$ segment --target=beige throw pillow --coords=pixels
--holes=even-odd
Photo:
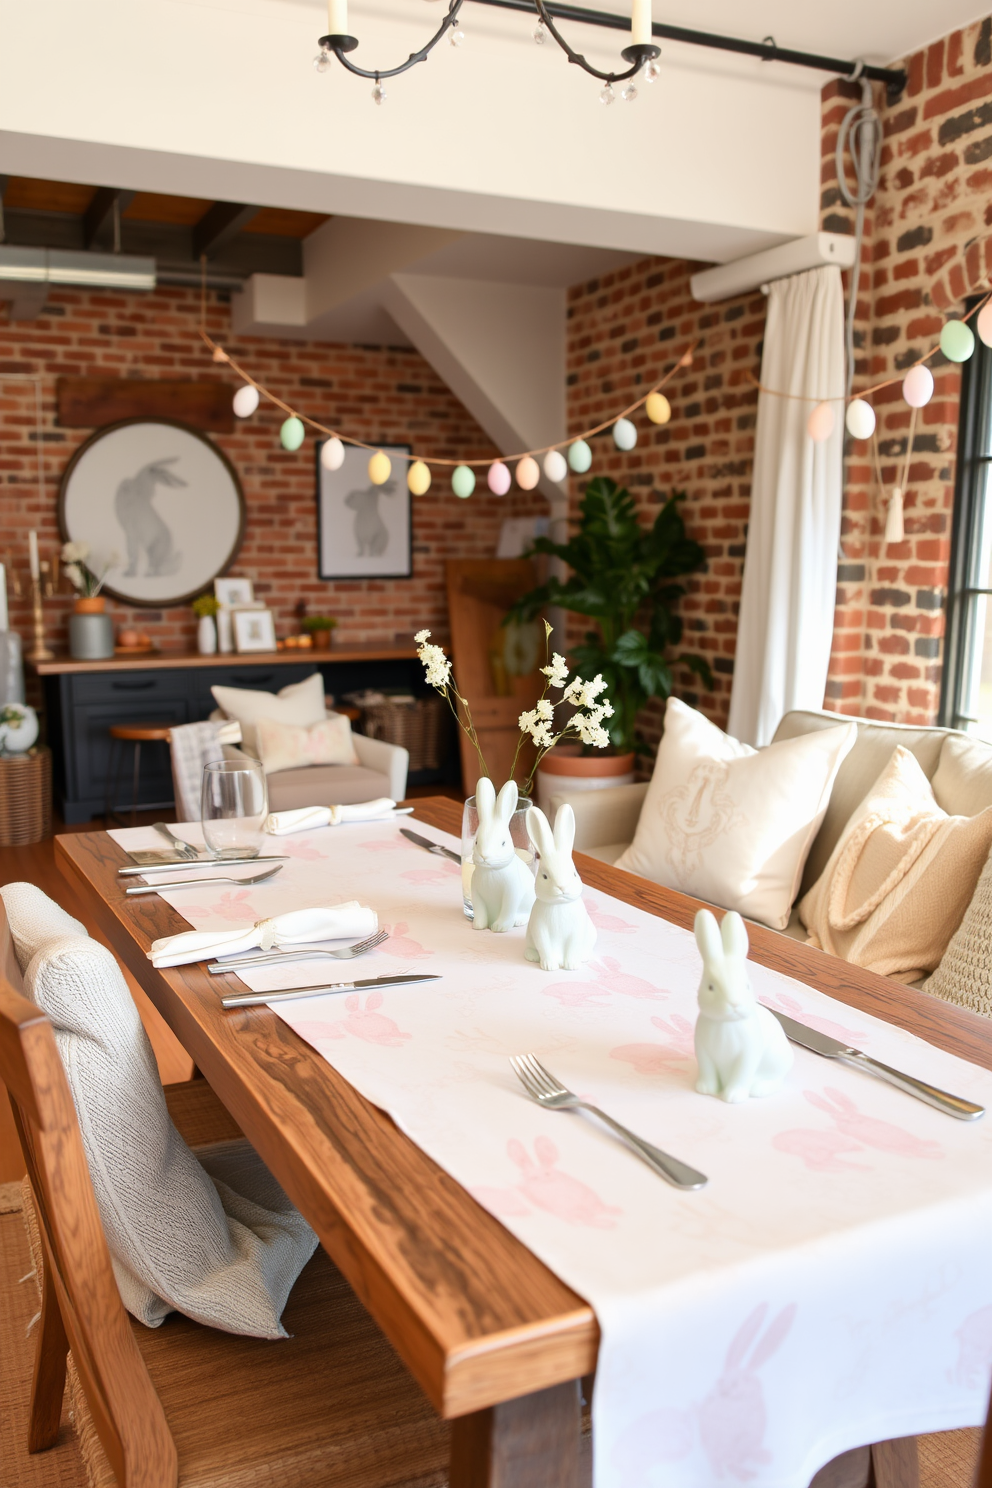
[[[968,1008],[987,1017],[992,1017],[992,855],[986,861],[972,899],[935,972],[923,985],[923,990],[946,1001]]]
[[[855,964],[902,981],[914,981],[938,965],[971,900],[992,843],[992,806],[975,816],[950,816],[938,805],[929,781],[913,754],[898,746],[884,771],[848,823],[821,877],[800,902],[799,913],[812,944]]]
[[[247,753],[259,757],[256,724],[262,718],[306,728],[322,721],[325,717],[325,695],[323,677],[316,672],[301,682],[288,685],[276,694],[264,691],[215,685],[210,689],[218,706],[229,718],[237,720],[242,726],[242,744]]]
[[[332,713],[321,722],[307,728],[263,718],[256,724],[258,752],[265,774],[314,765],[356,765],[359,761],[353,744],[350,719],[346,716]]]
[[[787,926],[809,849],[823,820],[837,770],[856,740],[856,724],[850,722],[770,745],[759,751],[732,739],[703,716],[675,698],[669,699],[653,775],[632,843],[617,861],[617,866],[778,929]]]

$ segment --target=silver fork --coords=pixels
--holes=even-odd
[[[511,1056],[510,1064],[527,1093],[536,1103],[549,1110],[584,1110],[594,1115],[623,1140],[628,1147],[650,1167],[675,1186],[682,1189],[694,1190],[702,1187],[709,1181],[705,1175],[640,1138],[595,1106],[582,1100],[564,1086],[544,1068],[534,1055]]]
[[[153,829],[157,831],[167,839],[180,858],[191,860],[199,860],[200,854],[188,843],[174,835],[165,822],[157,822],[153,824]]]
[[[127,897],[160,893],[188,887],[198,888],[202,886],[223,883],[230,883],[243,886],[258,884],[272,877],[281,871],[282,863],[273,868],[260,874],[243,878],[227,875],[218,875],[195,879],[188,878],[176,881],[158,882],[124,889]]]
[[[226,972],[235,972],[261,965],[281,964],[287,961],[323,957],[345,960],[360,956],[375,948],[388,938],[388,931],[380,930],[371,936],[351,946],[338,949],[329,949],[311,946],[298,947],[291,950],[267,952],[252,956],[240,956],[221,961],[215,961],[208,964],[208,970],[214,975]]]

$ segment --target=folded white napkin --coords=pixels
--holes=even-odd
[[[391,816],[397,803],[389,798],[379,798],[372,801],[347,805],[317,806],[272,813],[266,818],[265,831],[270,834],[279,836],[326,826],[336,826],[346,822],[360,822],[371,821]]]
[[[289,912],[238,930],[213,932],[185,932],[156,940],[147,955],[155,968],[165,968],[261,949],[345,938],[364,938],[378,930],[377,912],[354,901],[348,901],[336,905]]]

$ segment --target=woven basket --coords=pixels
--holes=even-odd
[[[444,701],[438,697],[423,697],[408,702],[388,699],[382,703],[371,705],[363,710],[362,731],[369,737],[379,739],[406,748],[410,753],[409,771],[434,770],[441,768],[444,743]]]
[[[40,746],[22,755],[0,757],[0,846],[20,846],[38,842],[51,835],[52,798],[51,785],[51,752],[46,746]]]

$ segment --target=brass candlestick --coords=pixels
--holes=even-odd
[[[45,639],[44,620],[42,604],[42,580],[40,576],[31,578],[34,634],[34,644],[26,659],[32,662],[39,662],[54,659],[54,652],[46,646]]]

